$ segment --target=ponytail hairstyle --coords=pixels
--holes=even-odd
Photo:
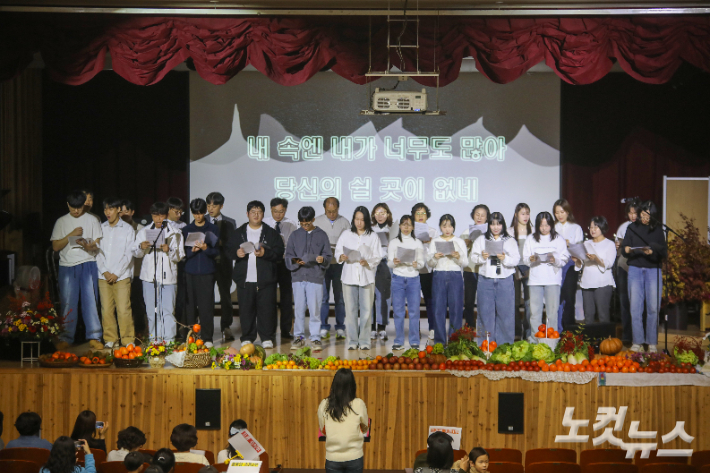
[[[539,243],[541,234],[540,229],[541,224],[544,219],[551,228],[550,233],[550,239],[554,240],[558,235],[555,229],[554,220],[552,216],[549,212],[544,211],[539,213],[536,217],[535,222],[535,230],[533,234],[535,241]]]

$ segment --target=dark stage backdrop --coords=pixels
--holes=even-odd
[[[184,72],[170,72],[163,81],[151,86],[137,86],[126,81],[112,71],[103,71],[85,85],[71,86],[52,81],[45,75],[43,89],[44,119],[43,196],[44,229],[48,239],[55,219],[67,212],[66,195],[70,189],[87,187],[95,191],[96,195],[93,212],[104,219],[101,201],[108,195],[131,199],[137,206],[136,216],[148,214],[150,205],[155,201],[176,195],[186,201],[188,196],[189,123],[189,101],[188,74]]]
[[[663,176],[678,177],[710,177],[710,142],[707,135],[710,130],[710,114],[706,111],[710,100],[710,74],[683,64],[668,83],[660,85],[643,84],[624,74],[610,74],[590,85],[571,85],[563,83],[561,101],[561,157],[562,167],[561,184],[562,196],[569,200],[579,223],[585,230],[592,215],[605,215],[610,223],[609,238],[625,219],[622,198],[636,196],[653,200],[661,212]]]

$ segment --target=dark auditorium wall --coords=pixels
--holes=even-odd
[[[90,81],[80,86],[65,85],[52,81],[45,74],[43,83],[44,129],[43,145],[44,219],[43,229],[48,240],[56,218],[67,212],[66,193],[75,188],[88,187],[96,193],[93,212],[104,219],[101,201],[108,195],[131,199],[137,206],[136,216],[148,214],[151,203],[175,195],[186,201],[188,197],[189,115],[189,99],[188,76],[186,72],[170,72],[163,81],[151,86],[137,86],[126,81],[111,71],[103,71]]]

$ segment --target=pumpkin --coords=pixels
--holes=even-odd
[[[242,355],[246,355],[250,356],[254,353],[255,349],[254,345],[250,343],[248,343],[240,348],[240,354]]]
[[[608,338],[600,343],[600,351],[604,354],[613,355],[621,351],[623,347],[623,344],[621,340],[617,338],[608,337]]]

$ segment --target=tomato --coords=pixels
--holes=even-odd
[[[534,366],[533,368],[535,372],[538,372],[542,369],[538,366]],[[544,371],[545,371],[544,367],[543,370]]]
[[[433,351],[433,347],[431,345],[427,345],[429,346],[426,346],[426,352],[427,354],[431,354]]]
[[[696,368],[692,367],[694,368],[690,368],[690,373],[695,374],[696,372]]]
[[[520,366],[516,365],[514,366],[513,367],[513,371],[519,371],[521,370]]]
[[[426,356],[426,352],[424,351],[419,351],[418,356],[418,358],[422,359]]]
[[[653,370],[650,366],[646,368],[645,372],[648,373],[652,373],[653,371]]]
[[[513,371],[513,367],[509,366],[504,370],[509,371]]]
[[[682,372],[685,374],[689,373],[689,369],[687,368],[683,368]]]
[[[497,348],[497,342],[493,341],[494,342],[490,342],[489,347],[489,351],[492,352]]]
[[[546,330],[547,329],[545,324],[543,324],[539,326],[538,329],[539,332],[545,332]]]
[[[453,366],[453,362],[451,360],[447,360],[445,363],[445,364],[447,368],[448,369],[449,369]]]
[[[439,368],[441,371],[445,371],[447,368],[445,364],[446,363],[441,363],[439,366]]]

